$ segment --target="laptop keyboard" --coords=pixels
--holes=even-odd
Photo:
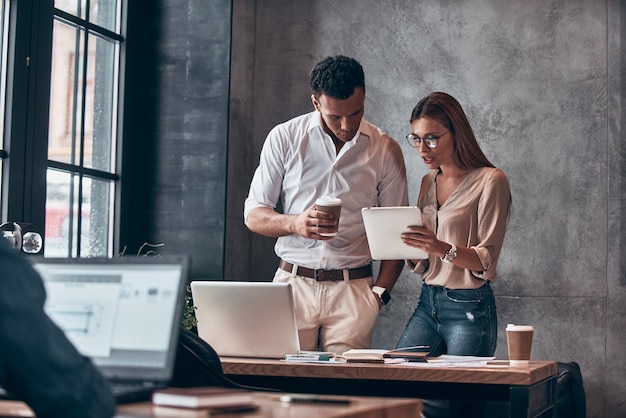
[[[123,403],[152,400],[151,399],[152,392],[157,389],[157,385],[150,383],[140,383],[116,382],[111,384],[111,389],[113,394],[116,399],[117,403]]]

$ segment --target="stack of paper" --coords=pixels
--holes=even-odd
[[[400,359],[406,361],[426,361],[429,354],[429,346],[411,346],[392,350],[380,349],[352,349],[343,353],[343,358],[348,362],[353,363],[384,363],[386,359]]]
[[[384,363],[384,359],[383,355],[390,350],[372,349],[352,349],[343,353],[342,357],[349,363]]]

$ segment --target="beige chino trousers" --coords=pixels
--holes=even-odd
[[[301,350],[306,351],[328,351],[340,354],[352,348],[370,348],[373,328],[380,309],[377,297],[371,290],[373,283],[373,277],[340,281],[329,281],[319,282],[309,278],[278,269],[274,277],[274,282],[288,283],[292,285]]]

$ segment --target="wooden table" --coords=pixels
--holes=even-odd
[[[334,418],[414,418],[420,416],[422,409],[422,402],[416,399],[410,399],[363,397],[329,396],[330,398],[349,399],[350,404],[329,404],[321,403],[311,404],[282,402],[278,399],[281,395],[274,393],[253,392],[254,402],[259,407],[256,411],[235,413],[218,414],[205,409],[191,410],[180,408],[167,408],[153,406],[151,402],[147,402],[119,405],[116,418],[261,418],[293,417],[304,418],[317,418],[321,417]],[[0,401],[0,417],[34,417],[31,410],[23,403],[15,401]]]
[[[222,357],[222,366],[227,377],[238,383],[263,388],[271,388],[294,392],[337,394],[357,396],[380,396],[497,401],[508,403],[509,418],[532,417],[556,417],[556,393],[557,361],[531,361],[526,368],[510,367],[508,361],[491,361],[485,367],[433,366],[419,366],[399,364],[297,363],[278,360],[234,358]]]
[[[286,403],[279,400],[281,394],[254,392],[255,403],[259,406],[259,410],[252,412],[217,414],[204,410],[195,415],[184,415],[186,410],[167,408],[168,412],[164,408],[156,409],[151,403],[131,404],[118,407],[119,418],[178,418],[189,417],[252,418],[270,418],[283,417],[316,418],[323,417],[334,418],[384,418],[388,417],[401,418],[415,418],[420,416],[422,409],[421,401],[414,399],[402,399],[394,398],[330,396],[330,398],[349,399],[350,403],[345,405],[339,404],[324,404]]]

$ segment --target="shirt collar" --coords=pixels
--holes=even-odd
[[[365,135],[371,138],[372,134],[370,124],[366,122],[364,117],[361,118],[359,129],[355,137],[349,142],[356,142],[361,135]],[[314,113],[314,117],[311,118],[307,131],[311,131],[315,128],[318,128],[324,132],[323,127],[321,113],[315,109]]]

